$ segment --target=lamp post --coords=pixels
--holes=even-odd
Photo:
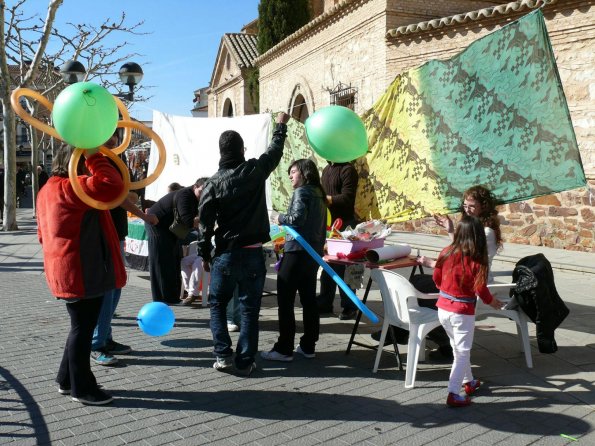
[[[134,87],[142,81],[143,71],[139,64],[132,62],[127,62],[120,67],[119,72],[119,76],[122,83],[128,86],[128,93],[119,93],[114,95],[130,102],[134,100]],[[83,80],[86,74],[85,67],[79,61],[71,60],[65,63],[60,70],[61,75],[65,83],[70,85]]]
[[[142,80],[143,76],[143,71],[139,64],[132,62],[128,62],[121,66],[119,72],[119,76],[122,83],[128,86],[129,90],[128,94],[123,94],[120,96],[129,101],[134,101],[134,87]]]

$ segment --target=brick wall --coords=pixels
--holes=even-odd
[[[350,2],[336,15],[293,40],[260,63],[260,111],[288,110],[298,92],[304,96],[310,113],[330,103],[329,91],[339,83],[350,84],[358,89],[356,112],[360,114],[369,109],[398,73],[420,65],[430,59],[446,59],[461,51],[477,39],[526,13],[481,20],[432,32],[423,32],[399,38],[386,39],[385,31],[395,27],[487,7],[508,1],[445,1],[423,2],[416,0],[356,0]],[[593,1],[560,0],[545,9],[545,16],[566,94],[586,173],[590,181],[591,190],[595,193],[595,67],[593,61],[595,34],[595,9]],[[501,208],[503,235],[506,241],[595,252],[595,215],[586,188],[506,206]],[[439,232],[431,218],[400,224],[397,229],[427,232]]]
[[[260,111],[287,110],[296,94],[301,92],[304,96],[310,114],[322,107],[330,104],[329,90],[335,88],[339,82],[350,84],[358,89],[356,112],[361,113],[369,108],[386,87],[385,74],[386,59],[384,2],[376,0],[370,1],[354,1],[336,17],[332,18],[312,31],[303,35],[280,50],[271,58],[260,64]]]
[[[595,52],[595,10],[592,1],[566,1],[557,3],[543,11],[569,107],[590,189],[579,189],[499,207],[504,240],[509,242],[584,251],[595,252],[595,212],[592,206],[595,202],[595,66],[593,59]],[[396,74],[420,65],[431,58],[445,59],[455,55],[475,40],[518,17],[512,14],[504,21],[500,18],[471,22],[462,26],[446,28],[440,31],[423,32],[391,40],[388,45],[387,76],[390,82]],[[396,229],[435,233],[441,233],[431,219],[422,219],[397,225]]]

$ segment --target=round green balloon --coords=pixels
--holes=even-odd
[[[118,119],[118,110],[114,97],[103,87],[91,82],[80,82],[71,85],[64,89],[57,97],[53,107],[52,118],[57,132],[64,141],[77,148],[90,149],[98,147],[105,143],[113,134],[116,128]]]
[[[337,162],[348,162],[356,159],[366,154],[368,149],[368,142],[366,130],[362,121],[356,113],[344,106],[327,106],[317,111],[308,118],[305,123],[306,134],[309,142],[317,154],[328,161]]]

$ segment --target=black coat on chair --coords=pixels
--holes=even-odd
[[[541,353],[554,353],[558,350],[554,335],[554,331],[568,315],[569,311],[556,290],[554,279],[553,270],[550,263],[542,253],[522,258],[516,265],[513,274],[513,281],[517,285],[511,292],[512,296],[516,297],[519,305],[526,314],[536,325],[536,333],[538,348]]]

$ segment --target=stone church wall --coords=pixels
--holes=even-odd
[[[503,238],[509,242],[595,252],[595,214],[593,206],[595,202],[595,66],[593,59],[595,52],[595,2],[578,2],[567,1],[556,4],[543,11],[575,130],[584,167],[589,183],[589,191],[585,188],[551,195],[500,207]],[[392,80],[396,74],[420,65],[430,59],[446,59],[461,51],[475,40],[497,29],[503,24],[502,19],[497,18],[447,28],[443,31],[422,32],[389,40],[387,77]],[[396,225],[396,229],[436,233],[441,233],[431,219],[423,219]],[[505,23],[515,19],[520,15],[510,15]]]

